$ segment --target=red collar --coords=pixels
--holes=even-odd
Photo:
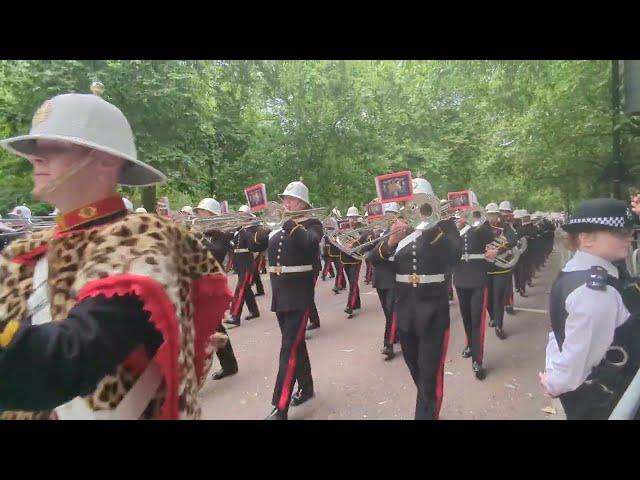
[[[121,195],[115,195],[87,205],[63,215],[58,215],[56,220],[60,233],[79,226],[117,213],[126,209],[123,201]]]

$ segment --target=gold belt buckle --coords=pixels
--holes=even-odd
[[[417,286],[419,283],[420,278],[419,277],[417,274],[414,273],[409,276],[409,280],[413,287],[417,287]]]
[[[282,271],[282,266],[278,266],[280,265],[276,266],[275,271],[276,275],[281,275]]]

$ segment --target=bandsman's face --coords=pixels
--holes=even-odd
[[[286,210],[291,211],[295,211],[304,210],[308,208],[305,202],[295,197],[285,195],[282,198],[282,203]]]
[[[54,181],[66,174],[71,168],[83,161],[91,151],[89,148],[61,141],[49,140],[37,140],[36,145],[35,152],[29,156],[29,160],[33,167],[32,173],[34,185],[32,193],[37,198],[48,201],[51,200],[45,193],[45,188],[49,183]],[[79,171],[79,176],[83,173]]]
[[[486,216],[488,221],[489,221],[490,225],[494,226],[498,224],[500,219],[500,214],[490,213],[489,212]]]
[[[215,215],[213,213],[207,210],[201,209],[196,209],[194,210],[196,218],[207,218],[212,217]]]

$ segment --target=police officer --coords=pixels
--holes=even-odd
[[[640,341],[638,333],[640,326],[636,316],[631,316],[622,294],[620,273],[613,263],[624,259],[629,251],[634,219],[631,209],[625,202],[612,199],[595,199],[582,202],[563,229],[568,233],[568,241],[575,254],[564,267],[553,284],[550,299],[551,331],[546,351],[546,371],[540,374],[540,381],[546,394],[553,397],[559,397],[568,419],[607,419],[634,373],[624,369],[634,355],[633,362],[637,371],[637,346]]]
[[[512,273],[512,268],[507,269],[491,264],[488,270],[488,310],[490,318],[489,327],[495,327],[496,336],[501,339],[506,339],[506,334],[503,328],[503,322],[505,307],[505,302],[508,296],[509,280]],[[517,244],[517,232],[507,223],[503,221],[497,204],[491,203],[486,206],[486,214],[487,220],[492,228],[496,239],[503,237],[508,242],[499,248],[500,253],[512,248]]]
[[[476,377],[480,380],[484,379],[486,375],[483,365],[485,324],[488,301],[488,289],[487,291],[489,262],[494,260],[497,254],[497,249],[487,249],[487,245],[493,241],[494,234],[489,223],[480,219],[464,215],[457,223],[463,242],[463,253],[461,261],[453,270],[453,281],[459,301],[459,305],[466,335],[466,345],[462,353],[463,358],[472,357],[472,368]]]
[[[411,232],[406,222],[401,218],[392,227],[390,237],[380,242],[370,255],[377,271],[386,262],[395,272],[395,309],[403,355],[417,389],[415,420],[438,420],[443,396],[444,364],[448,345],[450,321],[448,296],[445,272],[459,261],[462,250],[459,234],[452,220],[443,221],[428,230],[416,230]],[[414,182],[414,196],[417,189]]]
[[[270,277],[272,290],[272,309],[276,314],[282,335],[278,371],[272,399],[273,410],[267,418],[271,420],[287,420],[290,402],[293,406],[300,405],[314,396],[314,389],[310,363],[305,340],[305,329],[314,300],[315,284],[320,268],[319,244],[323,234],[322,224],[318,219],[302,215],[296,216],[294,212],[311,208],[308,189],[302,182],[296,181],[289,184],[280,196],[286,209],[292,217],[285,221],[281,229],[273,230],[268,236],[264,233],[258,233],[256,240],[258,244],[268,243],[268,256]],[[298,388],[292,397],[293,387],[297,381]]]
[[[393,264],[393,257],[384,257],[380,256],[379,245],[377,243],[372,250],[368,253],[367,258],[370,262],[374,263],[373,256],[379,256],[379,260],[386,260],[381,262],[377,262],[373,274],[372,283],[377,292],[385,318],[385,324],[383,340],[383,346],[381,353],[385,356],[385,360],[391,360],[395,355],[393,346],[396,342],[397,328],[397,323],[394,314],[395,292],[395,272]],[[393,218],[399,214],[399,205],[395,202],[384,204],[384,211],[385,217]],[[391,226],[380,235],[383,236],[390,232]]]

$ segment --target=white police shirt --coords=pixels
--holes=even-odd
[[[603,290],[590,289],[585,284],[575,289],[567,296],[564,306],[568,315],[565,322],[565,338],[560,352],[554,333],[550,332],[546,353],[546,383],[550,394],[554,397],[576,389],[587,379],[593,368],[600,363],[613,340],[615,329],[626,321],[630,315],[618,291],[609,285]],[[583,251],[577,251],[573,257],[563,268],[564,272],[588,270],[594,266],[603,267],[612,277],[619,278],[618,269],[610,262],[602,258]]]

